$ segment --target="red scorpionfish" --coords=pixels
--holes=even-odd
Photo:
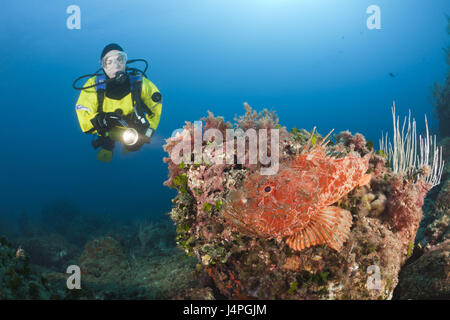
[[[343,243],[347,240],[352,222],[352,217],[349,211],[332,205],[358,186],[364,185],[370,182],[371,174],[365,174],[369,165],[370,153],[363,157],[358,156],[348,156],[341,158],[334,158],[326,155],[324,143],[309,149],[309,140],[306,148],[292,160],[281,164],[277,175],[265,176],[256,173],[250,174],[240,189],[232,192],[225,203],[222,215],[244,233],[268,239],[274,238],[280,241],[286,237],[286,243],[290,248],[299,251],[312,246],[324,244],[338,251],[342,248]]]

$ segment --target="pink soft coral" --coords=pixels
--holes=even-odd
[[[337,141],[343,143],[346,147],[350,147],[353,146],[354,150],[361,153],[362,154],[369,152],[368,148],[366,147],[367,143],[364,137],[364,136],[359,133],[357,133],[353,136],[350,131],[344,131],[342,132],[341,132],[335,137]]]

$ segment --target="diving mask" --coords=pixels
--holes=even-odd
[[[102,58],[101,64],[104,69],[112,69],[115,65],[116,67],[121,69],[122,67],[123,69],[126,64],[127,60],[127,55],[125,52],[121,51],[117,51],[113,50],[115,51],[111,51],[111,53],[106,55]]]

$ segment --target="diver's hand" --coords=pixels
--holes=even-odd
[[[121,116],[114,112],[99,112],[91,121],[91,122],[99,134],[103,136],[112,128],[115,126],[119,125],[122,120]]]

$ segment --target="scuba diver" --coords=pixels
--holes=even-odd
[[[161,94],[155,85],[147,79],[145,72],[148,67],[147,60],[141,59],[127,60],[127,55],[119,44],[111,43],[102,50],[100,63],[102,67],[93,74],[84,75],[76,79],[73,84],[73,88],[81,91],[75,107],[80,126],[82,131],[89,134],[95,134],[92,143],[94,149],[100,149],[97,155],[97,159],[104,162],[111,162],[115,141],[123,144],[124,152],[137,151],[146,143],[150,143],[152,137],[159,124],[162,108],[162,98]],[[126,66],[139,61],[144,62],[146,66],[144,71]],[[80,79],[90,77],[82,88],[75,85]]]

